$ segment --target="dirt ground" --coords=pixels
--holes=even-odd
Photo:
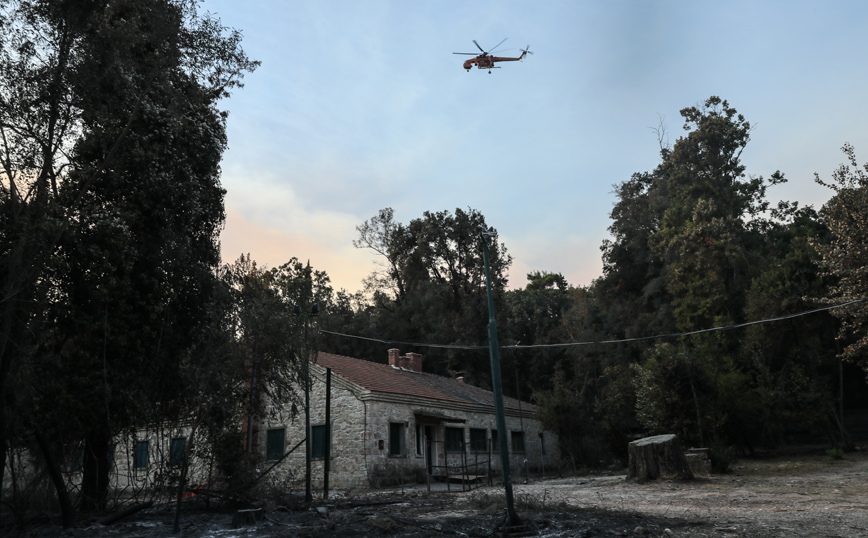
[[[531,481],[516,480],[514,491],[516,510],[524,526],[513,529],[512,535],[555,537],[639,536],[658,537],[868,537],[868,452],[850,452],[841,460],[831,460],[822,449],[814,451],[735,461],[730,474],[698,476],[694,481],[664,480],[642,484],[627,482],[623,475],[592,474],[587,476]],[[183,515],[181,536],[198,538],[271,537],[294,536],[316,538],[344,536],[479,537],[503,535],[504,511],[502,487],[484,487],[468,492],[458,492],[426,492],[424,488],[410,487],[334,497],[331,502],[307,509],[268,505],[259,523],[237,529],[231,528],[232,513],[200,510],[191,505]],[[155,508],[106,527],[98,522],[105,516],[79,520],[75,528],[63,532],[52,517],[42,516],[31,520],[22,528],[3,520],[0,535],[38,537],[154,537],[171,535],[171,512]]]

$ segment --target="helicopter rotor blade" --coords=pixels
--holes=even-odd
[[[475,53],[465,53],[453,52],[453,54],[462,55],[471,55],[476,56],[479,54]]]
[[[473,42],[479,49],[481,51],[484,53],[486,52],[477,42],[476,40],[473,40]]]
[[[504,42],[509,38],[504,38],[502,41],[490,49],[491,50],[493,50],[500,46],[503,42]]]

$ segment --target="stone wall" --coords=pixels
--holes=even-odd
[[[487,474],[489,466],[494,474],[500,474],[500,461],[496,446],[490,460],[488,452],[475,453],[470,450],[470,428],[484,430],[488,442],[497,423],[494,414],[461,409],[453,403],[448,410],[431,402],[375,401],[366,391],[333,376],[331,396],[331,461],[329,487],[335,489],[378,487],[423,480],[426,472],[424,431],[427,424],[433,434],[432,447],[434,453],[432,474],[459,474],[458,467],[467,464],[471,466],[469,474]],[[517,479],[527,466],[532,471],[545,466],[552,469],[558,460],[556,436],[552,433],[544,432],[545,455],[541,453],[538,421],[529,417],[506,416],[511,474]],[[263,420],[258,430],[260,450],[265,451],[267,431],[271,429],[285,429],[285,450],[290,450],[304,438],[304,410],[299,407],[297,415],[289,419],[289,409],[281,409],[277,418]],[[304,489],[305,449],[303,443],[273,470],[271,479],[276,486],[297,491]],[[325,421],[325,384],[323,368],[315,367],[312,371],[314,379],[311,391],[311,426],[323,425]],[[461,428],[464,442],[464,452],[447,452],[445,444],[445,427]],[[323,487],[323,458],[313,458],[312,463],[312,488],[319,490]],[[401,425],[401,455],[390,454],[390,424]],[[417,424],[416,413],[446,417],[465,421],[461,423],[445,423],[434,418]],[[512,432],[523,432],[524,451],[514,451]],[[417,432],[423,436],[417,444]]]
[[[442,408],[431,406],[409,405],[381,402],[371,402],[369,411],[371,439],[366,446],[369,457],[372,480],[383,485],[395,482],[403,477],[425,476],[426,466],[424,451],[428,440],[425,434],[425,426],[430,426],[433,434],[432,444],[433,454],[432,475],[454,475],[462,473],[461,468],[466,466],[468,474],[487,474],[489,466],[496,476],[501,473],[501,462],[496,443],[489,456],[488,446],[492,443],[492,430],[497,430],[495,414]],[[553,468],[559,459],[556,436],[548,431],[543,433],[544,455],[541,451],[539,423],[534,418],[506,416],[506,424],[508,432],[510,474],[515,477],[527,467],[531,471],[539,470],[543,465]],[[389,423],[405,424],[403,429],[405,450],[402,456],[389,455]],[[459,428],[464,442],[463,451],[448,451],[446,444],[446,428]],[[484,430],[487,450],[480,452],[471,451],[470,429]],[[425,420],[417,428],[416,413],[435,415],[445,415],[452,419],[460,419],[466,422],[447,422],[431,423]],[[512,441],[513,431],[524,439],[524,450],[516,451]],[[421,442],[417,443],[417,435],[422,435]]]
[[[332,382],[331,405],[331,447],[330,488],[346,490],[384,486],[423,480],[426,474],[426,427],[431,428],[432,475],[460,474],[459,466],[470,465],[469,474],[500,474],[500,461],[496,446],[489,461],[489,451],[471,452],[471,429],[484,430],[486,441],[490,442],[496,423],[493,412],[482,412],[454,403],[440,405],[435,401],[393,397],[391,402],[372,399],[372,394],[334,375]],[[179,469],[170,464],[171,440],[188,436],[190,430],[184,426],[152,427],[117,439],[113,463],[112,488],[119,491],[132,491],[171,485]],[[506,416],[512,477],[518,481],[526,466],[533,471],[545,466],[550,469],[559,461],[556,436],[548,431],[544,433],[545,454],[541,454],[538,421],[529,417]],[[270,409],[267,419],[257,418],[254,446],[262,460],[262,472],[276,462],[266,459],[268,430],[284,429],[284,453],[293,449],[304,437],[304,407],[296,404],[294,417],[291,404]],[[305,475],[305,448],[303,444],[277,464],[264,481],[283,491],[303,491]],[[325,373],[323,367],[312,367],[311,426],[325,425]],[[215,475],[208,462],[192,458],[188,484],[214,487],[210,482]],[[446,451],[446,428],[459,428],[464,442],[464,452]],[[323,486],[324,458],[313,458],[312,463],[312,487],[320,491]],[[135,468],[135,441],[148,441],[148,463],[144,468]],[[390,424],[398,424],[402,435],[400,455],[390,454]],[[512,432],[523,432],[524,451],[514,451]],[[73,470],[67,475],[71,484],[80,484],[80,474]],[[417,413],[442,419],[428,418],[417,423]],[[26,468],[29,457],[18,458]],[[21,468],[20,473],[29,475],[32,470]],[[443,417],[464,422],[443,422]],[[11,481],[7,472],[4,482]]]
[[[368,487],[364,447],[366,406],[353,391],[338,383],[334,375],[331,389],[331,461],[329,486],[338,489]],[[280,409],[280,417],[262,420],[259,430],[259,446],[265,451],[267,430],[285,428],[285,450],[292,450],[304,437],[305,416],[303,408],[299,406],[297,415],[290,418],[289,409]],[[277,485],[296,490],[303,490],[305,477],[305,447],[303,443],[271,472]],[[324,425],[326,401],[325,376],[321,368],[312,368],[313,379],[310,398],[311,426]],[[319,489],[323,488],[324,458],[313,458],[311,467],[312,487]]]

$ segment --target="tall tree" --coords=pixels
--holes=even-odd
[[[833,173],[831,182],[825,182],[815,173],[816,182],[833,190],[835,194],[823,207],[823,213],[831,234],[831,240],[827,243],[817,241],[814,245],[821,257],[820,267],[826,272],[839,280],[820,301],[829,304],[868,298],[868,224],[868,162],[860,167],[857,162],[854,148],[849,144],[845,144],[842,149],[848,161]],[[841,354],[845,358],[858,361],[864,366],[868,365],[868,303],[860,302],[833,310],[833,314],[843,320],[838,339],[846,344]]]
[[[161,382],[177,371],[177,357],[189,347],[215,282],[213,271],[219,255],[216,239],[224,217],[218,164],[225,145],[225,115],[216,104],[254,65],[240,49],[240,33],[227,30],[209,15],[197,15],[195,2],[177,1],[50,2],[34,0],[3,3],[0,39],[0,147],[3,156],[2,185],[2,334],[0,344],[0,413],[3,417],[0,450],[5,450],[20,418],[26,416],[30,430],[48,424],[74,426],[85,441],[83,507],[96,509],[104,505],[108,470],[107,449],[112,435],[138,418],[137,405],[145,397],[171,402],[176,386]],[[35,378],[33,398],[48,406],[65,398],[76,405],[64,408],[72,419],[61,424],[21,406],[11,382],[30,372],[28,363],[54,377]]]
[[[665,263],[659,252],[653,248],[651,238],[659,231],[664,214],[669,206],[667,160],[672,150],[664,147],[661,152],[663,163],[651,172],[633,174],[630,180],[616,186],[617,201],[611,213],[612,223],[608,229],[614,238],[604,241],[601,247],[603,254],[603,275],[592,284],[606,314],[606,330],[615,337],[630,338],[672,332],[674,324]],[[636,362],[644,345],[618,349]]]
[[[668,277],[667,287],[673,298],[673,313],[680,329],[687,330],[740,320],[756,245],[759,241],[756,226],[768,206],[765,196],[767,186],[785,181],[780,173],[774,173],[768,183],[760,176],[747,178],[740,157],[749,140],[750,123],[724,100],[712,95],[701,107],[688,107],[681,111],[688,134],[677,141],[666,160],[668,174],[667,187],[669,204],[664,213],[659,228],[650,239],[653,247],[666,262]]]
[[[436,212],[429,212],[405,225],[394,222],[392,209],[388,208],[358,227],[359,239],[353,243],[359,248],[370,248],[382,257],[382,269],[374,272],[367,281],[377,313],[372,326],[378,334],[394,340],[467,345],[477,345],[487,339],[487,308],[481,240],[482,232],[493,233],[495,238],[491,247],[491,270],[494,292],[499,295],[503,293],[511,259],[502,243],[497,242],[496,231],[487,225],[482,214],[474,209]],[[470,351],[428,349],[426,366],[439,373],[463,371],[469,380],[484,384],[490,382],[486,354]]]
[[[523,345],[551,344],[566,341],[567,335],[564,326],[570,309],[576,306],[577,296],[582,292],[570,286],[562,274],[536,271],[527,274],[528,282],[524,289],[506,291],[505,297],[508,308],[507,322],[504,327],[504,342]],[[517,350],[504,355],[504,371],[507,375],[506,388],[516,384],[516,390],[528,397],[533,389],[550,388],[556,371],[564,368],[568,353],[562,348],[521,351]],[[516,378],[514,383],[508,380],[514,374]]]
[[[661,163],[651,172],[638,174],[616,187],[617,201],[612,212],[612,239],[603,243],[604,275],[594,283],[594,293],[599,299],[605,333],[619,338],[695,330],[797,312],[810,306],[802,299],[806,290],[822,290],[828,283],[814,270],[807,238],[824,233],[822,224],[814,211],[785,203],[772,210],[766,198],[766,189],[785,180],[778,171],[767,178],[747,175],[740,157],[750,138],[751,124],[726,101],[713,96],[700,105],[681,110],[687,132],[671,147],[661,147]],[[827,385],[829,317],[791,321],[785,328],[757,327],[747,331],[700,335],[662,346],[646,341],[611,348],[608,374],[602,377],[601,393],[605,399],[609,387],[636,386],[643,409],[636,418],[650,428],[670,428],[710,442],[737,442],[748,448],[759,439],[773,443],[781,429],[756,427],[757,423],[783,424],[788,415],[804,417],[809,400],[816,404],[811,416],[825,421],[830,395]],[[644,369],[624,368],[626,361],[642,364]]]

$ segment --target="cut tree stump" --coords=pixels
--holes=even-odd
[[[629,443],[628,450],[628,467],[627,480],[634,479],[641,482],[652,480],[662,477],[676,477],[682,479],[693,479],[694,476],[685,457],[680,440],[673,434],[668,434],[644,438]]]
[[[254,525],[263,519],[264,514],[260,507],[255,509],[251,509],[239,510],[234,514],[231,526],[236,529],[243,527]]]

